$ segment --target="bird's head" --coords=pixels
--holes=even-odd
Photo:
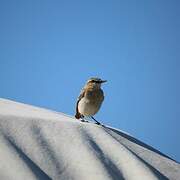
[[[87,81],[87,85],[89,86],[93,86],[95,88],[100,88],[102,83],[108,82],[105,80],[103,80],[99,78],[93,78],[95,77],[91,78]]]

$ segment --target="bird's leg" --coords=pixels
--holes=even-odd
[[[82,114],[81,117],[81,122],[85,122],[84,116]]]
[[[89,121],[85,120],[83,115],[81,115],[81,122],[87,122]]]
[[[96,120],[92,115],[91,118],[95,121],[97,125],[101,125],[101,123]]]

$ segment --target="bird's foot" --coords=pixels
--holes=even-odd
[[[89,122],[87,120],[83,119],[81,119],[81,122]]]
[[[102,124],[98,122],[94,122],[96,123],[95,124],[100,125]]]

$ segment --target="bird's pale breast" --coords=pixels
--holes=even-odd
[[[84,97],[81,99],[78,105],[78,108],[79,112],[85,116],[92,116],[97,113],[104,99],[103,91],[100,89],[95,90],[89,89],[91,90],[87,90]]]

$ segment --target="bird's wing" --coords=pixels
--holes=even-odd
[[[81,91],[76,104],[76,112],[75,116],[77,119],[81,118],[81,114],[79,113],[78,106],[80,100],[84,97],[85,93],[85,89],[83,88]]]

